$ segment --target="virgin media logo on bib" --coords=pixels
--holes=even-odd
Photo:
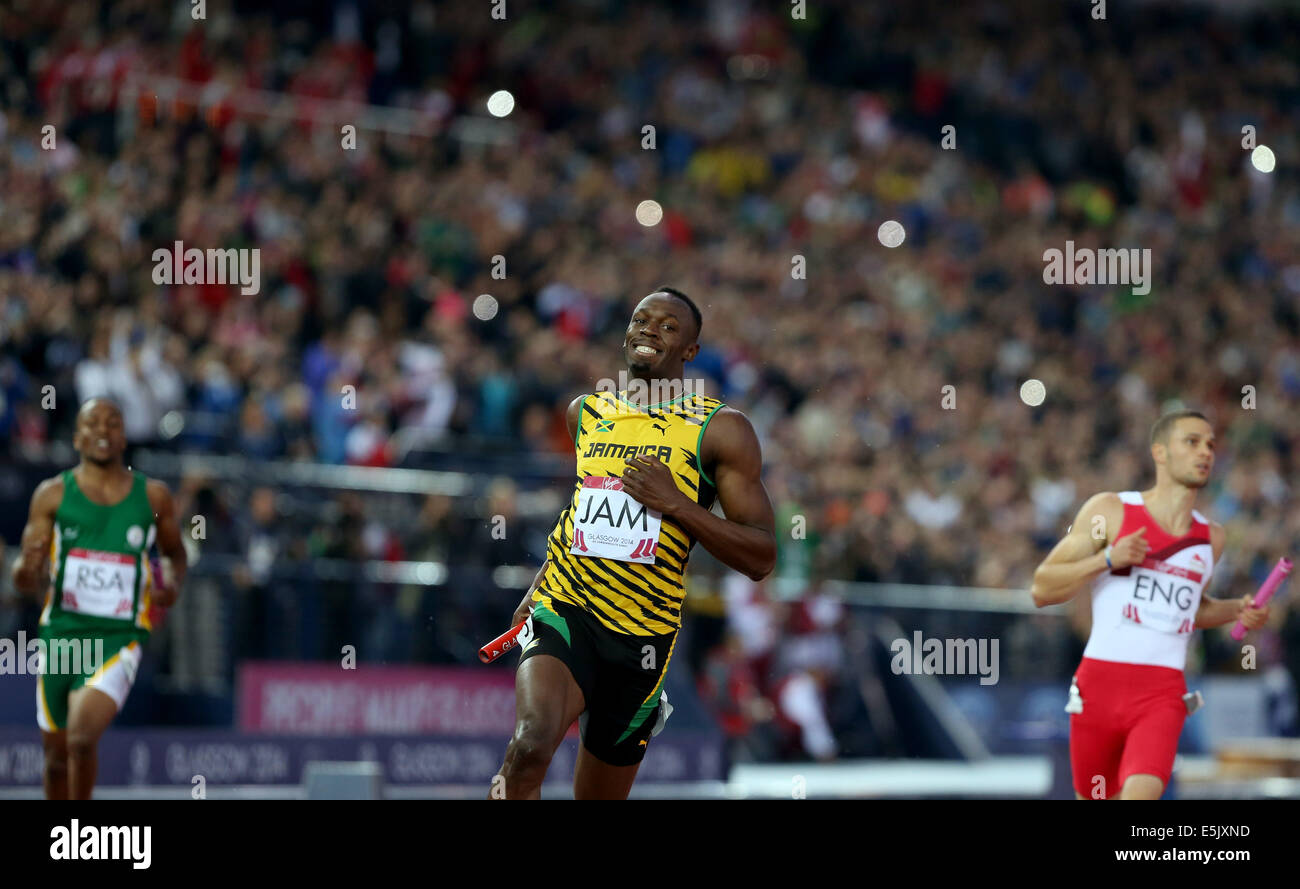
[[[642,564],[654,564],[662,518],[661,513],[651,510],[631,497],[623,488],[622,479],[615,477],[588,476],[579,490],[574,516],[574,537],[570,552],[579,556],[604,558]]]
[[[1146,557],[1140,567],[1154,571],[1179,577],[1198,583],[1202,583],[1205,563],[1199,556],[1193,555],[1190,569],[1179,566],[1167,561]]]

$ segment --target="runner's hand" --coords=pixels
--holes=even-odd
[[[1146,527],[1142,527],[1134,533],[1119,539],[1111,546],[1110,560],[1113,568],[1117,569],[1129,567],[1139,564],[1143,561],[1150,547],[1145,538]]]
[[[689,501],[678,487],[668,466],[655,456],[640,455],[626,459],[622,475],[623,490],[639,503],[663,515],[670,515]]]
[[[1249,631],[1257,630],[1265,624],[1269,616],[1270,610],[1268,604],[1258,608],[1253,606],[1253,595],[1248,595],[1243,597],[1241,606],[1237,618],[1245,627]]]
[[[514,613],[511,620],[510,629],[525,621],[531,615],[532,609],[532,593],[534,592],[530,589]]]
[[[150,561],[150,569],[152,573],[153,587],[152,604],[159,608],[168,608],[174,605],[177,599],[177,594],[174,569],[172,568],[170,559],[165,557]]]

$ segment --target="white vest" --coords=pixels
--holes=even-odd
[[[1124,517],[1116,540],[1145,527],[1149,549],[1142,564],[1108,571],[1096,580],[1092,588],[1092,629],[1083,657],[1114,662],[1162,666],[1183,670],[1196,614],[1214,567],[1209,522],[1194,509],[1188,533],[1178,538],[1164,531],[1146,510],[1140,491],[1119,492],[1124,505]]]

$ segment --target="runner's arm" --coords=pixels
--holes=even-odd
[[[1263,612],[1264,616],[1258,619],[1259,626],[1267,616],[1268,608],[1254,609],[1249,603],[1254,600],[1249,595],[1241,598],[1223,599],[1212,598],[1203,592],[1202,598],[1197,610],[1195,620],[1195,627],[1199,629],[1211,628],[1234,622],[1241,617],[1244,623],[1250,611]],[[1211,524],[1211,541],[1214,566],[1218,566],[1224,547],[1226,535],[1223,526],[1216,522]],[[1247,625],[1251,629],[1256,629],[1255,620],[1251,620]]]
[[[527,619],[532,610],[532,598],[533,594],[540,584],[543,577],[549,560],[545,560],[535,576],[532,583],[511,618],[511,628]]]
[[[718,560],[756,581],[760,581],[773,571],[776,561],[776,547],[773,508],[761,478],[762,464],[760,444],[751,423],[743,413],[724,407],[714,415],[706,430],[700,458],[704,463],[706,451],[712,456],[718,501],[726,517],[722,518],[685,497],[681,509],[673,514],[673,519]]]
[[[539,586],[545,573],[549,556],[539,569],[526,593],[512,616],[510,626],[514,627],[526,619],[531,612],[533,594]],[[566,409],[566,425],[571,438],[576,438],[579,427],[581,406],[585,396],[581,395],[574,398]]]
[[[1238,599],[1215,599],[1203,595],[1195,616],[1195,628],[1200,629],[1214,628],[1235,621],[1241,613],[1249,596]]]
[[[56,477],[42,482],[34,492],[30,503],[28,520],[22,533],[19,556],[15,561],[12,576],[14,587],[19,593],[38,599],[46,590],[49,583],[49,556],[54,530],[55,514],[63,494],[62,480]]]
[[[187,557],[176,516],[174,503],[169,489],[161,482],[150,480],[146,490],[154,513],[157,530],[157,546],[162,558],[164,586],[155,592],[154,603],[161,607],[171,607],[178,600],[187,572]]]
[[[1118,531],[1123,515],[1122,503],[1114,492],[1104,492],[1093,496],[1080,509],[1066,536],[1057,544],[1035,571],[1030,591],[1036,608],[1067,602],[1073,598],[1090,582],[1108,570],[1103,550],[1109,538]]]

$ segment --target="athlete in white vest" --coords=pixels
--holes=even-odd
[[[1254,608],[1251,596],[1227,600],[1210,599],[1205,593],[1224,544],[1224,529],[1194,509],[1195,493],[1207,483],[1215,460],[1214,430],[1203,415],[1193,410],[1164,414],[1153,427],[1150,441],[1157,479],[1152,490],[1096,494],[1083,505],[1068,532],[1035,572],[1031,591],[1036,607],[1065,603],[1086,589],[1091,593],[1093,628],[1069,695],[1070,743],[1074,787],[1078,798],[1159,799],[1169,779],[1183,723],[1189,709],[1183,672],[1188,644],[1193,629],[1219,626],[1240,619],[1248,629],[1258,629],[1268,618],[1268,607]]]

